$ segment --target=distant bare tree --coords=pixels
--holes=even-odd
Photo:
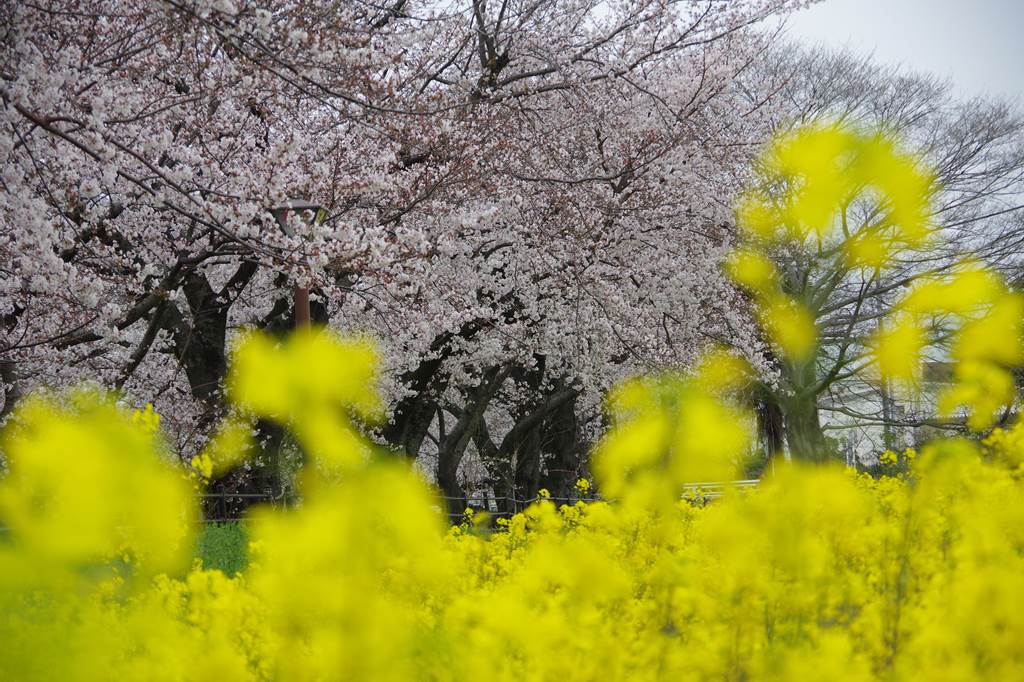
[[[1004,101],[985,98],[959,99],[948,81],[874,63],[870,58],[820,49],[806,51],[782,45],[774,57],[765,59],[751,81],[774,93],[774,128],[779,134],[810,122],[833,121],[862,131],[886,133],[934,173],[931,216],[936,238],[924,249],[904,249],[887,269],[877,271],[848,265],[835,251],[789,250],[776,254],[788,294],[808,304],[818,328],[819,344],[812,363],[777,362],[778,384],[766,384],[758,390],[766,424],[783,420],[787,444],[793,456],[814,459],[823,457],[828,450],[820,412],[830,412],[884,428],[925,424],[948,426],[897,407],[887,389],[862,382],[869,360],[865,354],[866,342],[901,291],[922,274],[943,272],[970,254],[1020,278],[1021,247],[1024,236],[1024,121],[1019,110]],[[841,217],[853,237],[879,215],[879,202],[863,198],[843,208]],[[763,97],[752,84],[749,91],[752,98]]]

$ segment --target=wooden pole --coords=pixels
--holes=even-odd
[[[309,296],[309,289],[297,286],[294,289],[295,329],[306,328],[311,327],[311,318]]]

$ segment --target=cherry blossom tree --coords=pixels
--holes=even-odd
[[[686,364],[709,341],[732,340],[758,363],[763,350],[742,299],[718,272],[730,239],[732,198],[755,145],[767,136],[772,92],[739,87],[765,53],[767,38],[750,30],[759,20],[804,4],[790,0],[731,2],[475,0],[446,3],[367,3],[57,0],[40,4],[13,2],[2,6],[0,251],[0,364],[5,391],[4,414],[28,389],[92,379],[123,389],[132,400],[156,402],[183,453],[194,452],[223,408],[221,386],[233,331],[247,325],[284,331],[292,326],[291,286],[310,287],[315,320],[377,337],[384,351],[391,420],[379,434],[391,446],[415,459],[429,442],[446,493],[462,495],[457,473],[468,448],[509,494],[532,494],[542,483],[562,488],[579,471],[589,435],[598,427],[600,392],[617,378],[658,366]],[[327,208],[327,220],[315,225],[294,219],[286,236],[271,211],[293,196],[311,199]]]

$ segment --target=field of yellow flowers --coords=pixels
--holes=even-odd
[[[361,387],[374,362],[369,349],[322,334],[296,337],[280,348],[256,336],[239,349],[232,396],[255,412],[284,415],[318,463],[303,472],[304,503],[297,510],[257,512],[250,521],[253,563],[235,578],[188,564],[198,507],[193,482],[161,458],[153,419],[130,417],[104,396],[82,392],[64,405],[28,403],[4,437],[11,470],[0,486],[0,514],[9,528],[0,547],[0,679],[240,680],[689,679],[1020,679],[1024,670],[1024,485],[1021,481],[1024,429],[999,432],[982,447],[962,439],[937,442],[914,457],[908,477],[875,480],[836,468],[781,467],[754,492],[732,491],[704,508],[678,501],[680,486],[694,471],[672,458],[655,457],[658,439],[676,439],[673,453],[698,459],[716,444],[740,447],[743,435],[729,432],[731,408],[697,381],[674,387],[671,415],[643,384],[630,386],[619,399],[634,409],[597,451],[598,483],[617,501],[561,506],[542,500],[489,535],[470,522],[449,531],[431,490],[403,464],[374,455],[346,417],[376,409]],[[214,469],[241,446],[231,424],[203,456]],[[312,377],[289,371],[298,357],[313,355],[337,371]],[[252,363],[269,369],[277,381],[246,382]]]
[[[1024,678],[1024,427],[995,431],[982,442],[952,438],[884,459],[907,473],[877,480],[836,467],[777,466],[756,490],[726,490],[723,498],[703,507],[680,500],[685,482],[728,478],[750,442],[742,409],[733,394],[746,369],[729,353],[714,352],[689,376],[637,379],[618,388],[609,400],[616,424],[592,455],[595,482],[607,501],[558,506],[543,499],[493,530],[478,518],[449,529],[434,491],[404,463],[376,452],[355,424],[377,418],[382,408],[371,388],[377,361],[371,346],[313,331],[280,343],[254,334],[241,341],[234,357],[228,389],[235,410],[187,473],[169,462],[153,412],[128,414],[108,395],[86,390],[59,400],[25,400],[2,436],[8,470],[0,486],[0,680],[1011,680]],[[916,320],[931,309],[965,317],[954,356],[962,369],[949,401],[966,406],[980,429],[1006,400],[1004,366],[1019,362],[1020,343],[987,341],[992,331],[1019,330],[1020,300],[973,264],[943,281],[924,281],[900,306],[896,326],[880,334],[876,351],[882,373],[910,375],[922,343]],[[270,417],[288,426],[308,457],[301,478],[302,504],[292,510],[257,510],[248,521],[251,565],[233,577],[192,564],[202,482],[234,465],[249,447],[249,418]],[[734,262],[737,279],[752,289],[770,334],[792,360],[814,345],[812,323],[776,288],[773,271],[752,238]],[[864,144],[832,129],[806,133],[814,149]],[[785,163],[812,168],[822,160],[802,153],[798,137],[783,155]],[[874,262],[892,242],[880,237],[857,256]],[[764,202],[746,207],[760,230],[770,209]],[[300,370],[311,362],[323,369],[314,375]],[[902,210],[915,211],[904,190]]]

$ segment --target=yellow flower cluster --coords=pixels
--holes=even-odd
[[[8,585],[31,585],[37,579],[53,580],[64,586],[85,578],[106,579],[113,575],[109,560],[117,555],[131,559],[135,573],[150,574],[183,568],[181,554],[190,550],[190,528],[196,520],[195,502],[186,477],[158,454],[158,435],[149,421],[129,417],[107,396],[91,390],[70,395],[63,406],[32,398],[18,408],[16,418],[3,434],[2,449],[9,471],[0,484],[0,524],[6,528],[0,539],[0,574]]]
[[[752,419],[729,398],[729,392],[747,376],[746,366],[741,360],[722,352],[708,354],[692,376],[668,375],[633,379],[618,386],[609,396],[609,410],[615,426],[594,451],[592,467],[603,495],[629,506],[668,508],[676,505],[686,483],[730,481],[741,467],[751,441]]]
[[[762,184],[749,190],[741,202],[739,212],[741,224],[751,236],[768,241],[791,240],[802,242],[810,238],[823,241],[847,228],[837,219],[837,208],[847,206],[859,196],[871,191],[878,194],[884,201],[884,214],[844,245],[848,260],[855,264],[881,268],[889,261],[895,247],[920,244],[928,235],[929,202],[934,188],[934,179],[922,170],[914,158],[897,150],[892,140],[882,135],[864,135],[838,125],[804,126],[777,141],[759,162]]]
[[[1010,429],[995,428],[982,442],[990,458],[1011,470],[1018,479],[1024,477],[1024,422],[1019,421]]]
[[[793,282],[794,273],[779,270],[769,255],[779,249],[804,248],[824,263],[834,258],[843,268],[881,269],[902,249],[921,246],[929,235],[929,205],[935,182],[911,157],[898,151],[892,141],[881,135],[863,135],[837,125],[805,126],[779,139],[758,161],[758,181],[740,201],[737,216],[745,241],[733,254],[727,267],[732,278],[754,296],[761,324],[786,357],[793,361],[805,361],[813,354],[818,336],[814,318],[821,301],[810,300],[800,290],[807,282]],[[849,208],[862,197],[878,197],[882,209],[867,225],[853,226],[848,221]]]
[[[373,413],[374,356],[363,344],[340,342],[324,333],[279,344],[253,336],[237,350],[231,390],[243,413],[272,414],[292,427],[306,450],[324,461],[308,462],[300,508],[256,511],[248,521],[252,562],[236,577],[186,564],[198,506],[186,477],[159,458],[156,435],[100,395],[78,394],[67,408],[34,401],[22,406],[2,440],[11,473],[0,482],[0,642],[0,680],[44,680],[611,680],[919,680],[1022,679],[1024,667],[1024,487],[1015,464],[1024,452],[1020,430],[992,437],[985,451],[965,440],[942,441],[922,449],[908,478],[874,480],[836,468],[781,467],[755,491],[726,490],[724,498],[704,507],[681,502],[682,484],[697,477],[724,475],[747,437],[738,408],[727,400],[728,356],[710,360],[694,379],[644,380],[623,386],[612,399],[618,423],[597,452],[596,484],[617,500],[558,507],[547,498],[489,530],[484,515],[471,515],[461,529],[447,529],[436,494],[405,464],[376,454],[352,426],[352,418]],[[331,372],[306,373],[314,352]],[[342,433],[352,452],[329,440]],[[268,366],[259,379],[241,375]],[[329,424],[309,424],[309,414]]]
[[[884,465],[893,466],[900,464],[908,464],[914,460],[917,456],[916,450],[912,448],[906,448],[901,455],[888,449],[879,455],[879,462]]]
[[[156,413],[152,403],[147,403],[143,409],[133,411],[131,418],[132,423],[140,425],[147,432],[154,434],[158,432],[160,423],[160,415]]]
[[[875,352],[881,376],[915,386],[920,383],[923,351],[928,341],[928,330],[934,328],[953,338],[949,353],[955,362],[952,384],[939,395],[939,412],[951,417],[957,409],[964,408],[968,414],[967,425],[977,431],[989,428],[1003,408],[1012,403],[1017,393],[1010,368],[1024,364],[1024,296],[1009,289],[997,274],[975,262],[965,262],[952,271],[919,279],[908,294],[900,301],[875,340]]]

